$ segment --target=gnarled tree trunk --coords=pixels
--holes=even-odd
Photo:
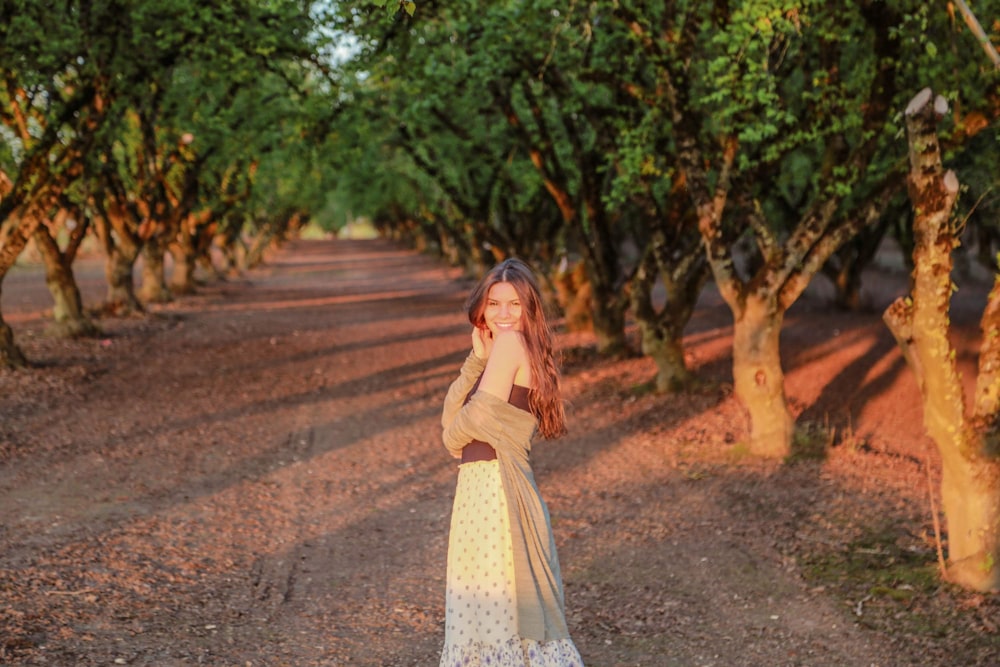
[[[45,265],[46,284],[53,299],[53,322],[48,329],[49,333],[59,337],[93,336],[99,334],[99,329],[85,313],[81,295],[72,268],[75,251],[63,253],[46,225],[41,224],[35,231],[33,238]]]
[[[949,336],[949,308],[952,289],[952,254],[956,241],[950,217],[960,187],[954,172],[943,173],[936,131],[936,119],[948,110],[943,97],[934,98],[930,89],[924,89],[905,109],[911,164],[909,188],[914,211],[914,236],[912,292],[909,299],[898,299],[883,316],[916,376],[923,400],[925,428],[940,452],[943,467],[941,495],[948,533],[947,578],[967,588],[983,591],[1000,589],[1000,465],[997,458],[1000,415],[1000,341],[997,333],[1000,322],[1000,275],[991,293],[982,321],[984,335],[980,356],[975,398],[970,417]]]

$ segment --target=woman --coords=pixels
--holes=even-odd
[[[565,416],[560,396],[558,372],[553,357],[551,334],[545,319],[537,282],[525,262],[509,258],[492,269],[472,292],[465,306],[472,326],[472,349],[446,396],[442,419],[444,444],[461,461],[451,523],[447,568],[446,635],[440,666],[582,667],[583,663],[570,637],[565,620],[562,581],[547,508],[539,493],[529,463],[531,440],[536,431],[548,439],[565,433]]]

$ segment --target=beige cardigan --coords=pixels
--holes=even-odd
[[[470,352],[461,369],[460,375],[451,385],[446,396],[442,418],[444,445],[453,456],[460,457],[463,448],[474,439],[490,443],[496,451],[510,518],[518,617],[518,628],[521,638],[545,641],[567,638],[569,634],[564,617],[564,593],[548,510],[535,483],[529,460],[531,441],[537,427],[537,421],[534,416],[487,392],[477,391],[468,403],[462,406],[466,396],[485,367],[485,362]]]

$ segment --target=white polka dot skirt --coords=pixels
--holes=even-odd
[[[519,638],[517,630],[513,557],[508,510],[497,460],[467,463],[460,466],[451,522],[447,563],[446,636],[439,667],[584,667],[579,654],[570,638],[543,643]]]

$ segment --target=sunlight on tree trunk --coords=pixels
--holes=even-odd
[[[1000,55],[976,16],[968,5],[964,0],[956,0],[956,3],[966,24],[982,47],[984,51],[995,67],[1000,68]]]
[[[577,262],[571,267],[557,269],[552,282],[554,286],[559,305],[564,315],[564,325],[569,332],[593,331],[592,317],[593,308],[591,304],[592,294],[589,280],[583,262]]]
[[[749,297],[734,324],[733,359],[734,388],[736,396],[746,408],[750,416],[750,450],[756,455],[773,458],[780,458],[790,455],[794,429],[794,420],[788,409],[784,388],[784,377],[781,365],[779,340],[783,318],[781,310],[766,300]]]
[[[35,245],[44,261],[46,283],[53,300],[53,322],[47,329],[49,334],[59,337],[73,338],[80,336],[93,336],[99,333],[98,328],[85,313],[80,292],[72,270],[72,256],[65,257],[45,225],[39,225],[34,234]]]
[[[1000,471],[996,456],[998,400],[996,312],[1000,306],[1000,286],[994,286],[982,322],[984,333],[972,419],[966,418],[966,403],[955,359],[956,351],[949,340],[952,256],[956,241],[950,218],[960,187],[954,172],[943,173],[936,122],[948,110],[946,101],[926,88],[912,100],[905,111],[910,150],[910,196],[914,211],[914,264],[911,298],[896,300],[883,316],[916,376],[923,400],[925,428],[940,452],[943,468],[941,493],[948,534],[947,579],[968,588],[985,592],[1000,587]]]

